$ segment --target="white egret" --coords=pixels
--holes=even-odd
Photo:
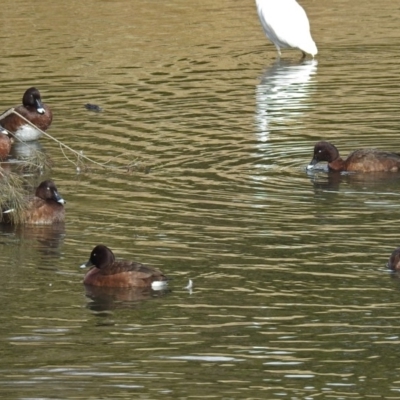
[[[314,58],[318,51],[316,45],[311,36],[309,21],[304,9],[298,4],[296,0],[256,0],[257,11],[263,29],[266,36],[270,39],[277,49],[280,58],[281,55],[281,48],[295,48],[301,50],[304,58],[308,53]]]

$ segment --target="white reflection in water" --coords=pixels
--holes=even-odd
[[[304,61],[300,64],[294,64],[279,60],[269,67],[268,67],[262,75],[259,83],[256,87],[256,110],[255,121],[257,128],[257,134],[260,142],[265,142],[268,140],[270,128],[273,123],[281,123],[288,119],[298,118],[305,108],[304,101],[308,96],[311,88],[310,81],[312,77],[317,72],[317,60],[308,60]]]
[[[197,361],[218,362],[237,362],[244,361],[244,360],[232,357],[220,356],[172,356],[170,357],[159,357],[161,358],[178,360]]]

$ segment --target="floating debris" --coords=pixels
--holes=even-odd
[[[90,111],[98,112],[102,112],[104,110],[101,107],[95,104],[88,103],[84,105],[85,108]]]

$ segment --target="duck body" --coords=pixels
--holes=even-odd
[[[275,46],[280,57],[282,48],[293,48],[301,50],[304,56],[309,53],[313,58],[318,52],[317,47],[311,35],[309,21],[305,11],[296,0],[256,0],[256,5],[259,18],[263,29],[266,36]]]
[[[53,181],[47,180],[41,183],[37,188],[34,196],[28,197],[19,217],[13,218],[13,215],[16,211],[12,209],[3,210],[2,218],[2,222],[11,224],[16,223],[42,225],[49,225],[60,222],[63,222],[65,218],[65,201],[59,194]]]
[[[0,161],[5,161],[10,153],[12,144],[11,140],[7,134],[0,132]]]
[[[43,131],[47,130],[51,124],[53,116],[51,110],[47,105],[42,103],[40,92],[36,88],[32,87],[25,91],[22,101],[22,105],[14,107],[15,111],[20,114],[38,128]],[[0,116],[0,125],[19,140],[24,141],[31,141],[39,139],[42,133],[13,112],[9,113],[9,109]]]
[[[92,266],[92,267],[85,276],[83,282],[86,285],[123,288],[134,287],[148,288],[153,287],[154,283],[162,282],[165,287],[167,283],[167,277],[160,271],[156,269],[137,262],[125,260],[116,260],[114,255],[110,249],[103,245],[97,245],[92,251],[89,259],[85,264],[81,265],[81,268]]]
[[[311,169],[318,163],[322,161],[326,161],[330,170],[339,172],[343,171],[360,172],[398,172],[400,169],[400,154],[398,153],[383,151],[375,149],[362,149],[353,151],[344,161],[340,156],[339,152],[333,144],[323,141],[321,141],[315,144],[313,158],[307,168],[307,169]]]

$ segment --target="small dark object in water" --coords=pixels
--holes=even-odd
[[[96,112],[101,112],[104,110],[101,107],[95,104],[87,103],[86,105],[85,103],[85,108],[88,110]]]

